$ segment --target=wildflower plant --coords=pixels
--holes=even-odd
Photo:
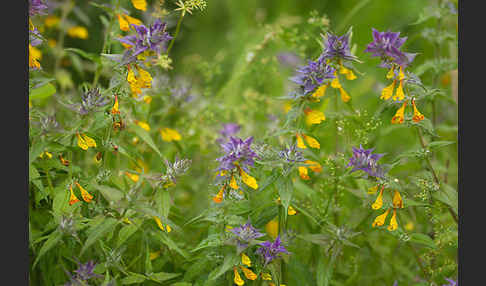
[[[297,285],[457,285],[457,95],[457,13],[454,1],[444,0],[412,4],[423,10],[414,24],[398,16],[392,24],[387,18],[392,10],[371,11],[377,30],[358,23],[367,0],[341,14],[339,5],[327,5],[325,15],[315,9],[308,14],[284,13],[288,3],[274,0],[271,6],[256,7],[248,1],[229,1],[223,10],[218,2],[197,0],[61,1],[30,0],[29,5],[29,275],[32,285]],[[296,11],[318,2],[295,1]],[[413,5],[407,2],[400,7],[407,12]]]

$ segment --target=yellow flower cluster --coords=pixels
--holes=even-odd
[[[161,221],[158,217],[155,216],[153,217],[158,227],[163,231],[167,231],[167,233],[171,232],[172,230],[170,226],[171,225],[166,224],[165,229]]]
[[[303,163],[310,165],[308,166],[300,166],[298,167],[299,175],[303,180],[309,180],[310,178],[308,174],[308,168],[312,170],[313,172],[318,173],[322,171],[322,166],[317,162],[309,160],[307,160]]]
[[[249,257],[244,253],[242,253],[241,256],[241,263],[247,266],[247,267],[240,265],[239,267],[243,273],[246,278],[250,280],[256,280],[257,276],[251,269],[247,268],[248,267],[251,267],[251,261]],[[236,267],[233,267],[234,275],[234,283],[239,286],[241,286],[245,284],[245,282],[241,277],[238,271],[238,267],[234,266]]]
[[[152,80],[150,73],[149,73],[137,65],[136,64],[134,69],[129,64],[128,67],[128,71],[127,80],[130,86],[131,91],[133,96],[136,97],[136,96],[141,94],[142,92],[141,88],[151,88]]]
[[[391,209],[393,209],[393,214],[387,229],[390,231],[396,230],[398,226],[396,214],[398,209],[403,208],[403,201],[399,192],[395,190],[392,201],[393,208],[389,208],[382,214],[376,217],[373,223],[372,222],[372,227],[380,226],[384,225],[386,219]],[[384,187],[383,185],[375,201],[372,205],[372,209],[377,210],[382,208],[383,204],[383,199]],[[375,190],[374,188],[370,190],[369,189],[369,193]],[[378,189],[376,186],[376,191]]]
[[[82,187],[78,182],[75,182],[76,186],[80,189],[83,200],[88,203],[92,201],[93,197],[89,192]],[[70,194],[69,205],[73,205],[75,203],[80,201],[73,192],[72,183],[69,188],[70,192]]]

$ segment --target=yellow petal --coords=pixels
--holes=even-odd
[[[234,189],[238,189],[239,187],[236,182],[236,178],[235,180],[234,176],[232,176],[231,179],[229,186]]]
[[[390,231],[393,231],[397,229],[398,225],[396,217],[396,209],[394,209],[393,212],[392,219],[391,217],[390,223],[387,229]]]
[[[413,121],[417,123],[423,120],[424,119],[424,115],[420,113],[420,112],[417,108],[415,103],[415,99],[412,99],[413,111],[414,109],[414,114],[412,118]]]
[[[222,188],[221,188],[216,196],[212,198],[215,203],[221,203],[223,199],[225,185],[223,185]]]
[[[235,266],[234,269],[234,283],[239,286],[241,286],[245,284],[241,277],[240,276]]]
[[[83,138],[86,143],[87,146],[90,147],[96,147],[97,145],[96,146],[96,141],[92,138],[86,135],[87,134],[82,134]]]
[[[336,89],[341,88],[341,85],[339,81],[337,73],[335,71],[334,76],[335,76],[332,81],[331,83],[331,87]]]
[[[320,149],[320,145],[318,141],[314,138],[306,135],[304,133],[303,136],[307,143],[311,148]]]
[[[152,100],[152,97],[150,96],[144,96],[143,99],[146,104],[150,104]]]
[[[318,173],[322,171],[322,167],[318,162],[309,160],[305,160],[307,161],[303,162],[309,165],[311,165],[307,167],[312,170],[314,172]]]
[[[323,85],[319,87],[312,95],[313,98],[319,98],[324,96],[327,88],[329,86],[327,85]]]
[[[386,76],[387,79],[390,79],[394,77],[394,70],[395,66],[392,66],[392,67],[388,72]]]
[[[129,219],[125,217],[125,219],[124,217],[122,221],[128,224],[132,224],[132,223]]]
[[[141,121],[137,121],[137,125],[146,130],[146,131],[150,131],[150,127],[148,123]]]
[[[374,194],[376,193],[378,189],[378,185],[375,186],[370,188],[369,188],[367,192],[369,194]]]
[[[255,280],[257,277],[257,275],[251,270],[245,267],[241,266],[240,267],[240,268],[243,272],[246,278],[250,280]]]
[[[167,234],[168,232],[169,234],[172,230],[170,226],[168,225],[166,225]]]
[[[124,19],[128,22],[128,25],[141,25],[143,24],[141,20],[138,19],[125,14],[123,15]]]
[[[247,267],[251,267],[251,261],[249,257],[244,253],[241,253],[241,261],[243,264],[249,266]]]
[[[243,182],[250,187],[257,190],[258,186],[256,179],[248,174],[243,170],[240,167],[240,174]]]
[[[76,184],[78,187],[80,189],[83,200],[88,203],[93,199],[93,196],[87,192],[88,191],[84,189],[80,184],[76,182]]]
[[[290,102],[285,102],[284,105],[284,112],[287,113],[291,110],[292,106]]]
[[[125,172],[125,175],[134,182],[138,182],[139,178],[139,175],[138,174],[134,174],[127,172]]]
[[[384,190],[382,189],[379,193],[379,194],[377,198],[373,204],[372,205],[372,209],[376,210],[379,209],[383,206],[383,194]]]
[[[75,195],[72,188],[72,185],[70,185],[70,194],[69,205],[73,205],[75,203],[80,201]]]
[[[83,39],[87,39],[88,37],[88,31],[85,27],[79,26],[75,26],[70,28],[69,28],[67,32],[68,36],[75,38]]]
[[[178,132],[178,131],[173,129],[167,128],[163,128],[161,131],[161,135],[163,140],[167,142],[175,141],[179,141],[181,140],[181,136]]]
[[[118,14],[116,15],[119,23],[119,26],[120,30],[125,31],[129,31],[129,24],[128,22],[122,15]]]
[[[271,281],[272,279],[271,275],[268,273],[262,273],[261,275],[263,280]]]
[[[111,114],[120,114],[119,108],[119,104],[117,95],[115,95],[115,101],[113,106],[111,110]]]
[[[403,80],[400,80],[400,82],[396,92],[395,96],[393,96],[393,100],[397,101],[397,100],[401,101],[406,98],[403,90]]]
[[[400,66],[398,78],[401,82],[403,80],[405,76],[403,70],[402,66]]]
[[[50,15],[45,18],[44,23],[46,27],[50,28],[58,25],[60,21],[60,18],[56,16]]]
[[[350,97],[346,91],[341,87],[342,88],[339,88],[340,93],[342,101],[344,102],[348,102],[350,99]]]
[[[304,166],[300,166],[298,167],[299,175],[303,180],[308,180],[311,178],[308,176],[308,172],[307,167]]]
[[[268,235],[274,239],[277,237],[278,233],[278,229],[279,225],[278,226],[278,221],[274,220],[270,220],[265,226],[265,230],[268,234]]]
[[[306,149],[307,147],[304,143],[303,139],[301,138],[303,137],[298,134],[296,134],[297,140],[297,147],[302,149]]]
[[[87,150],[89,147],[87,143],[84,139],[84,138],[81,137],[79,133],[77,133],[78,143],[77,143],[79,147],[83,149],[83,150]]]
[[[383,89],[381,95],[380,99],[388,100],[393,94],[394,89],[396,80],[395,82],[395,79],[391,84]]]
[[[403,105],[398,109],[396,113],[392,119],[391,123],[394,124],[402,124],[404,120],[404,114],[405,108],[407,104],[406,100]]]
[[[288,209],[288,215],[294,215],[298,212],[291,206],[289,206]]]
[[[347,80],[353,80],[357,78],[357,77],[353,72],[352,70],[348,70],[350,71],[345,75]]]
[[[139,10],[146,11],[147,7],[147,3],[146,0],[131,0],[132,5],[137,9]]]
[[[40,68],[40,64],[38,61],[40,58],[42,54],[41,53],[38,49],[29,44],[29,67],[33,69],[38,69]]]
[[[383,225],[388,214],[390,210],[391,209],[387,209],[383,214],[376,217],[372,225],[372,227],[378,226],[382,226]]]
[[[159,257],[161,252],[159,251],[155,251],[157,252],[151,252],[149,257],[151,261],[152,260],[153,260]]]
[[[403,201],[400,194],[396,189],[392,200],[394,208],[403,208]]]
[[[160,219],[157,217],[155,216],[153,217],[156,222],[156,223],[161,230],[164,231],[165,231],[165,230]]]
[[[309,125],[315,124],[319,124],[326,119],[324,113],[318,110],[314,110],[308,109],[304,111],[306,115],[306,123]]]

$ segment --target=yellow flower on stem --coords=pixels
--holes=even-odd
[[[319,124],[326,119],[324,113],[321,111],[317,110],[313,110],[309,108],[305,108],[304,112],[306,116],[306,124],[309,125],[315,124]]]
[[[234,283],[239,286],[241,286],[245,284],[241,277],[240,276],[238,272],[236,267],[232,268],[234,269]]]
[[[143,129],[147,131],[150,131],[150,125],[147,123],[143,121],[140,121],[136,120],[135,123]]]
[[[319,99],[319,98],[324,96],[327,88],[329,86],[326,84],[321,86],[310,96],[313,98]]]
[[[85,27],[79,26],[75,26],[70,28],[67,30],[67,35],[74,38],[85,39],[89,38],[88,37],[88,31]]]
[[[395,66],[393,65],[388,72],[386,76],[387,79],[389,79],[393,78],[395,74],[394,71]]]
[[[48,158],[49,159],[53,158],[52,157],[52,154],[47,151],[45,151],[38,156],[42,159],[44,158],[44,156]]]
[[[80,189],[83,200],[88,203],[93,199],[93,197],[92,195],[88,193],[88,191],[83,188],[78,182],[75,182],[75,183],[78,187]]]
[[[69,205],[73,205],[75,203],[80,201],[75,195],[72,188],[72,183],[70,186],[70,194]]]
[[[163,231],[165,231],[165,230],[160,219],[157,217],[155,216],[153,217],[158,227]]]
[[[307,161],[303,162],[309,165],[311,165],[307,167],[312,170],[314,172],[318,173],[322,171],[322,167],[318,162],[309,160],[305,160]]]
[[[153,260],[159,257],[161,252],[159,251],[155,251],[157,252],[151,252],[149,256],[150,260]]]
[[[40,60],[42,54],[41,53],[38,49],[29,44],[29,67],[33,69],[38,69],[40,68],[40,64],[38,60]]]
[[[310,136],[308,136],[304,134],[302,134],[302,135],[309,146],[309,147],[317,149],[320,149],[320,145],[318,141],[314,138]]]
[[[217,195],[212,198],[215,203],[221,203],[223,199],[225,186],[224,184],[221,189],[219,191]]]
[[[403,80],[400,80],[400,82],[396,92],[395,96],[393,96],[393,100],[396,101],[403,101],[401,100],[405,99],[405,95],[403,89]]]
[[[413,121],[417,123],[423,120],[424,119],[424,115],[420,113],[420,112],[417,108],[415,103],[415,99],[412,99],[412,103],[414,114],[412,118]]]
[[[392,200],[393,206],[395,208],[403,208],[403,201],[400,194],[396,189]]]
[[[405,108],[407,104],[407,101],[405,101],[402,106],[402,107],[399,108],[394,116],[391,121],[392,124],[402,124],[404,120],[404,114]]]
[[[339,81],[338,77],[337,72],[334,72],[334,77],[332,81],[331,82],[331,87],[337,89],[341,88],[342,87]]]
[[[139,178],[139,175],[138,174],[134,174],[127,172],[125,172],[125,175],[134,182],[138,182]]]
[[[297,147],[302,149],[306,149],[307,147],[304,143],[304,141],[302,137],[302,136],[297,133],[296,135],[297,141]]]
[[[44,25],[48,28],[50,28],[58,25],[60,21],[60,18],[56,16],[50,15],[44,19]]]
[[[147,3],[146,0],[131,0],[132,5],[137,9],[139,10],[146,11],[147,7]]]
[[[388,214],[389,214],[390,209],[387,209],[383,214],[376,217],[372,225],[372,227],[378,226],[382,226],[384,223]]]
[[[376,210],[381,208],[383,205],[383,197],[384,187],[382,187],[377,198],[373,204],[372,205],[372,209]]]
[[[115,95],[115,101],[113,106],[110,112],[112,112],[110,113],[114,115],[116,114],[120,114],[119,107],[119,103],[117,95]]]
[[[142,93],[141,88],[151,88],[152,80],[150,73],[149,73],[143,69],[136,65],[135,64],[135,68],[131,68],[129,64],[128,67],[127,82],[129,83],[131,91],[133,96],[136,96]]]
[[[393,231],[397,229],[398,225],[396,217],[396,209],[393,209],[393,213],[392,217],[390,221],[390,223],[387,229],[390,231]]]
[[[291,110],[292,106],[290,102],[285,102],[283,108],[285,113],[287,113]]]
[[[349,69],[343,66],[342,62],[340,62],[340,68],[339,73],[345,75],[347,80],[353,80],[357,78],[351,69]]]
[[[341,87],[339,89],[342,101],[344,102],[348,102],[351,98],[345,90]]]
[[[374,194],[378,191],[378,187],[379,187],[377,184],[376,186],[369,188],[367,192],[369,194]]]
[[[179,131],[169,128],[164,128],[159,132],[161,132],[162,140],[163,140],[167,142],[176,141],[180,141],[181,139],[181,135],[177,132]]]
[[[243,272],[246,278],[250,280],[255,280],[257,277],[257,275],[251,270],[245,267],[241,266],[240,267],[240,268]]]
[[[239,185],[238,187],[236,180],[234,176],[232,176],[230,182],[229,186],[234,189],[239,189]]]
[[[388,100],[391,96],[392,97],[396,82],[396,80],[394,80],[390,85],[384,88],[383,88],[380,99]]]
[[[293,207],[289,205],[288,209],[287,211],[288,215],[293,215],[297,214],[297,212]]]
[[[86,150],[90,147],[96,147],[96,141],[92,138],[88,136],[85,134],[81,134],[77,133],[78,141],[78,146],[84,150]]]
[[[61,154],[60,153],[59,158],[60,160],[62,165],[67,166],[65,167],[69,166],[69,161],[63,158]]]
[[[401,81],[404,79],[405,75],[403,71],[403,69],[401,65],[399,71],[398,79]]]
[[[132,24],[137,25],[141,25],[143,24],[141,20],[131,17],[125,14],[117,14],[120,30],[125,31],[129,31],[130,27]]]
[[[241,261],[243,264],[249,266],[247,267],[251,267],[251,261],[249,257],[244,253],[241,253]]]
[[[257,189],[258,187],[258,185],[256,179],[245,172],[243,169],[239,168],[240,174],[241,177],[243,182],[248,186],[254,189]]]
[[[144,96],[143,99],[146,104],[150,104],[152,100],[152,97],[150,96]]]
[[[268,234],[268,235],[274,239],[277,237],[278,233],[279,224],[278,221],[274,220],[270,220],[265,226],[265,230]]]
[[[308,176],[308,172],[307,167],[303,166],[299,166],[298,168],[299,176],[304,180],[308,180],[311,178]]]
[[[271,275],[268,273],[262,273],[261,275],[263,280],[271,281],[272,279]]]

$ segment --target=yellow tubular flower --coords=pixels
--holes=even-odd
[[[67,32],[68,36],[75,38],[83,39],[87,39],[88,37],[88,31],[85,27],[79,26],[75,26],[70,28],[69,28]]]
[[[240,267],[240,268],[243,272],[246,278],[250,280],[255,280],[257,277],[257,275],[251,270],[245,267],[241,266]]]
[[[136,124],[142,128],[147,131],[150,131],[150,127],[148,123],[141,121],[136,121]]]
[[[146,104],[150,104],[152,100],[152,97],[150,96],[144,96],[143,99]]]
[[[88,190],[86,190],[77,182],[74,183],[78,186],[79,190],[80,189],[83,200],[88,203],[93,199],[93,196],[86,191]]]
[[[137,9],[139,10],[146,11],[147,7],[147,3],[146,0],[131,0],[132,5]]]
[[[403,70],[402,66],[400,66],[398,78],[401,82],[403,80],[405,76]]]
[[[155,221],[159,228],[163,231],[165,231],[165,230],[160,219],[157,217],[155,216],[153,217]]]
[[[392,200],[392,201],[394,208],[403,208],[403,201],[400,194],[396,189]]]
[[[390,223],[387,229],[390,231],[393,231],[397,229],[398,225],[396,217],[396,209],[393,209],[393,213],[392,217],[390,221]]]
[[[305,109],[304,112],[306,115],[306,124],[309,125],[315,124],[319,124],[326,119],[324,113],[318,110],[313,110],[309,108],[307,109]]]
[[[297,212],[293,207],[289,205],[287,213],[289,214],[287,215],[295,215]]]
[[[380,99],[388,100],[391,96],[392,97],[396,82],[396,80],[394,80],[391,84],[383,89],[381,95]]]
[[[243,182],[250,187],[257,190],[258,186],[256,179],[248,174],[242,169],[240,167],[240,175],[241,177]]]
[[[223,185],[221,189],[219,191],[217,195],[212,198],[215,203],[220,203],[222,202],[224,193],[225,185]]]
[[[390,79],[394,77],[394,70],[395,66],[392,66],[392,67],[388,72],[386,76],[387,79]]]
[[[304,180],[308,180],[311,178],[308,176],[308,172],[307,167],[303,166],[299,166],[298,168],[299,176]]]
[[[89,147],[87,143],[81,136],[78,132],[77,134],[77,139],[78,137],[77,145],[84,150],[87,150]]]
[[[115,101],[113,106],[111,110],[111,114],[120,114],[119,107],[119,103],[117,95],[115,95]]]
[[[94,147],[98,146],[96,145],[96,141],[92,138],[86,135],[87,134],[82,134],[84,141],[88,147]]]
[[[51,28],[52,27],[57,26],[60,21],[60,17],[50,15],[45,18],[44,23],[47,28]]]
[[[241,253],[241,261],[243,264],[249,266],[247,267],[251,267],[251,261],[249,257],[244,253]]]
[[[245,284],[241,277],[240,276],[238,272],[236,267],[232,268],[234,269],[234,283],[239,286],[241,286]]]
[[[372,227],[378,226],[382,226],[383,225],[388,214],[390,210],[391,209],[387,209],[383,214],[376,217],[372,225]]]
[[[63,158],[61,154],[60,153],[59,158],[60,160],[62,165],[67,166],[69,166],[69,161]]]
[[[239,185],[238,187],[235,177],[234,179],[234,176],[232,176],[230,182],[229,186],[234,189],[239,189]]]
[[[134,69],[129,66],[128,68],[127,81],[129,83],[131,91],[133,96],[136,96],[142,93],[141,88],[151,88],[152,77],[151,77],[150,73],[149,73],[143,69],[137,66],[135,66],[135,68],[138,74],[138,77],[135,73]]]
[[[265,226],[265,230],[269,236],[273,238],[274,239],[277,237],[278,233],[278,227],[279,229],[278,221],[274,220],[270,220]]]
[[[271,281],[272,279],[271,275],[268,273],[262,273],[261,275],[263,280]]]
[[[307,147],[304,143],[304,142],[301,135],[297,134],[296,133],[297,143],[297,147],[302,149],[306,149]]]
[[[372,205],[372,209],[376,210],[381,208],[383,205],[383,194],[384,190],[382,187],[381,191],[380,191],[378,196],[374,203]]]
[[[395,96],[393,96],[393,100],[395,101],[399,100],[400,101],[404,99],[405,97],[405,95],[403,89],[403,80],[400,80],[400,82],[396,92]]]
[[[348,102],[350,99],[350,97],[346,91],[341,87],[342,88],[339,88],[340,93],[342,101],[344,102]]]
[[[348,70],[350,71],[345,75],[347,80],[353,80],[357,78],[355,74],[354,74],[352,70]]]
[[[129,31],[130,25],[132,24],[136,25],[140,25],[143,23],[140,20],[129,16],[125,14],[117,14],[120,30],[125,31]]]
[[[302,134],[302,135],[306,141],[307,143],[311,148],[320,149],[320,145],[318,141],[314,138],[306,135],[304,134]]]
[[[327,88],[328,87],[327,83],[326,85],[323,85],[318,88],[311,96],[311,97],[319,99],[319,98],[324,96]]]
[[[420,113],[420,112],[417,108],[415,103],[415,99],[412,99],[412,103],[414,112],[414,114],[412,118],[413,121],[417,123],[424,119],[424,115]]]
[[[44,158],[45,155],[48,159],[51,159],[52,158],[52,154],[47,151],[45,151],[38,156],[42,159]]]
[[[167,234],[168,233],[170,233],[172,229],[171,228],[169,225],[166,225]]]
[[[73,205],[75,203],[80,201],[75,195],[72,188],[72,185],[70,185],[70,194],[69,205]]]
[[[153,260],[159,257],[160,255],[160,251],[155,251],[157,252],[151,252],[149,257],[151,261],[152,260]]]
[[[33,69],[38,69],[40,68],[40,64],[38,60],[41,58],[41,52],[37,49],[31,45],[29,43],[29,67]]]
[[[317,162],[309,160],[305,160],[307,161],[303,162],[309,165],[311,165],[307,167],[312,170],[314,172],[318,173],[322,171],[322,166]]]
[[[163,140],[167,142],[176,141],[180,141],[181,139],[181,135],[177,132],[179,131],[172,129],[168,128],[164,128],[159,132],[161,132],[162,140]]]
[[[287,113],[291,110],[292,106],[290,102],[286,102],[285,101],[284,106],[283,108],[285,113]]]
[[[127,172],[125,172],[125,175],[134,182],[138,182],[139,178],[139,175],[138,174],[134,174]]]
[[[338,77],[337,72],[334,72],[334,76],[335,76],[332,81],[331,83],[331,87],[337,89],[342,87],[339,81]]]
[[[376,193],[378,189],[378,185],[375,186],[370,188],[369,188],[367,192],[369,194],[374,194]]]
[[[404,120],[404,114],[405,108],[407,104],[406,100],[403,105],[398,109],[396,113],[392,119],[391,123],[394,124],[402,124]]]

